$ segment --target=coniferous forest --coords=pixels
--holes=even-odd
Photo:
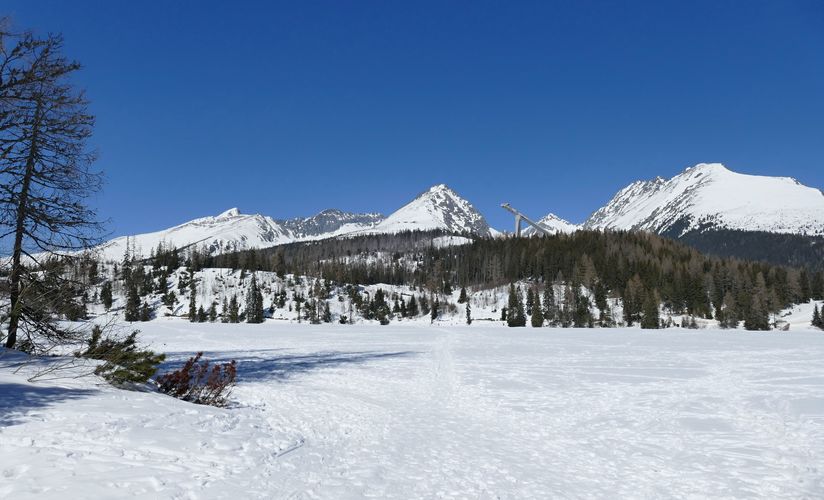
[[[824,273],[820,270],[790,267],[726,257],[709,256],[678,242],[643,232],[608,232],[582,231],[569,235],[527,238],[468,239],[466,244],[443,246],[433,245],[440,232],[408,232],[395,235],[371,235],[295,244],[210,257],[192,252],[187,262],[195,270],[202,267],[227,267],[311,276],[338,283],[408,285],[440,293],[461,287],[481,289],[523,281],[532,282],[537,296],[549,285],[564,285],[571,295],[562,299],[563,309],[585,311],[592,305],[604,311],[607,298],[622,298],[624,319],[627,324],[641,323],[643,318],[651,318],[657,304],[672,313],[719,320],[721,326],[732,326],[743,320],[748,329],[768,329],[768,315],[792,304],[824,298]],[[583,327],[595,319],[584,317],[568,323]]]

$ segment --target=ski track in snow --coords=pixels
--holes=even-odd
[[[315,326],[270,322],[260,325],[191,324],[178,320],[160,320],[140,325],[144,340],[168,354],[167,367],[176,366],[198,349],[215,360],[239,359],[240,381],[233,395],[234,408],[219,409],[188,404],[158,394],[118,391],[87,378],[26,383],[29,366],[13,374],[13,354],[0,355],[0,497],[19,498],[541,498],[822,498],[824,488],[824,334],[812,332],[764,333],[685,331],[510,329],[491,326]]]

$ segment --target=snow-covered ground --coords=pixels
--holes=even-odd
[[[310,326],[271,320],[261,325],[191,324],[179,319],[162,319],[140,325],[144,340],[170,355],[167,367],[176,366],[197,349],[213,360],[239,360],[240,380],[230,409],[196,406],[158,394],[121,391],[95,382],[94,377],[65,378],[80,368],[56,371],[52,380],[26,381],[36,366],[16,366],[22,357],[9,351],[0,356],[0,497],[21,498],[482,498],[676,498],[696,497],[823,498],[824,486],[824,331],[758,332],[700,330],[570,329],[509,329],[496,326],[346,325]]]

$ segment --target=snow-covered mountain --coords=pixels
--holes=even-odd
[[[580,229],[579,225],[570,222],[551,213],[550,213],[545,216],[536,222],[547,230],[553,234],[567,234],[572,233]],[[534,234],[538,231],[533,227],[528,225],[523,229],[522,234],[529,236]]]
[[[171,228],[155,232],[116,238],[97,248],[105,259],[118,260],[125,254],[127,242],[134,255],[146,257],[162,242],[164,246],[181,249],[189,247],[204,249],[211,255],[254,248],[264,248],[294,242],[357,234],[393,233],[405,230],[425,230],[440,229],[450,232],[467,232],[481,236],[490,236],[492,231],[483,216],[468,202],[446,186],[442,184],[434,186],[388,217],[375,213],[351,213],[333,209],[325,210],[311,217],[281,220],[258,214],[243,214],[235,207],[216,216],[199,218]]]
[[[147,257],[160,243],[180,249],[193,246],[204,248],[211,254],[216,254],[252,248],[271,246],[292,241],[292,236],[289,231],[272,218],[260,215],[241,214],[237,208],[232,208],[218,215],[199,218],[161,231],[116,238],[100,246],[99,249],[105,259],[121,259],[125,253],[127,242],[134,255]]]
[[[824,194],[820,190],[803,185],[793,178],[750,175],[733,172],[720,163],[702,164],[689,168],[668,180],[659,177],[648,181],[637,181],[619,191],[609,203],[592,214],[582,227],[588,229],[644,230],[678,237],[692,230],[723,229],[818,235],[824,234]]]
[[[180,249],[191,247],[205,249],[210,255],[255,248],[263,248],[292,242],[330,237],[370,228],[385,217],[379,214],[357,214],[334,210],[326,210],[312,217],[281,220],[258,214],[243,214],[235,207],[218,215],[199,218],[165,230],[114,239],[100,246],[99,250],[105,259],[121,259],[125,253],[127,242],[134,255],[146,257],[162,242],[166,246]]]
[[[432,230],[439,229],[451,232],[465,232],[484,237],[492,236],[492,232],[487,222],[473,205],[444,184],[438,184],[417,196],[414,200],[400,208],[374,227],[362,232],[365,233],[393,233],[408,230]]]
[[[328,209],[310,217],[276,221],[290,231],[295,238],[300,239],[322,236],[326,237],[338,234],[344,234],[372,226],[384,220],[385,216],[379,213],[366,213],[362,214],[345,212],[337,209]]]

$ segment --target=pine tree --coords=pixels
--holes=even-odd
[[[769,311],[765,281],[763,274],[759,272],[757,276],[751,298],[750,307],[745,317],[744,326],[746,330],[769,330]]]
[[[413,318],[418,316],[419,314],[418,304],[414,295],[413,294],[409,301],[407,308],[407,315]]]
[[[238,301],[236,295],[232,295],[232,296],[229,302],[228,309],[228,323],[239,323],[239,306]]]
[[[249,323],[262,323],[264,320],[264,311],[262,294],[258,286],[255,275],[252,274],[249,291],[247,296],[246,313],[246,321]]]
[[[140,321],[143,322],[150,321],[151,319],[152,310],[148,303],[144,301],[141,307],[140,312]]]
[[[469,301],[466,301],[465,311],[466,317],[466,323],[467,325],[471,325],[472,321],[471,312],[471,306]]]
[[[200,323],[206,322],[208,317],[206,312],[201,304],[198,308],[196,321]]]
[[[534,293],[532,287],[528,288],[526,293],[525,308],[526,315],[531,316],[533,311],[534,297]]]
[[[643,310],[643,316],[641,322],[641,329],[657,329],[660,327],[659,310],[659,300],[656,291],[653,290],[646,293],[646,297],[644,301]]]
[[[508,326],[513,327],[523,327],[526,323],[526,314],[525,316],[522,297],[520,289],[516,289],[515,285],[511,284],[510,286],[507,311],[506,313]]]
[[[329,303],[328,301],[323,301],[323,309],[322,318],[323,322],[327,323],[331,323],[332,321],[332,316],[330,308]]]
[[[196,284],[193,278],[189,282],[189,292],[190,296],[189,301],[188,317],[190,322],[197,322],[197,315],[196,292]]]
[[[211,322],[215,322],[217,319],[217,314],[216,305],[214,301],[210,304],[210,306],[208,312],[208,321]]]
[[[557,324],[558,316],[558,310],[554,295],[554,288],[552,284],[548,284],[545,288],[543,295],[543,312],[544,318],[548,323],[549,325],[554,326]]]
[[[532,305],[531,324],[532,327],[542,327],[544,322],[543,308],[542,307],[539,294],[534,292],[534,304]]]
[[[735,328],[738,326],[739,318],[735,298],[731,292],[727,292],[724,296],[723,303],[721,308],[716,315],[719,322],[719,326],[722,328]]]
[[[467,295],[465,287],[462,287],[459,294],[458,303],[463,303],[467,302]]]
[[[222,300],[221,315],[220,313],[222,323],[228,323],[229,321],[229,310],[227,298],[224,296]]]
[[[430,301],[431,305],[430,314],[430,322],[433,323],[437,319],[439,312],[439,308],[440,304],[438,299],[433,297]]]
[[[112,287],[111,282],[107,281],[101,286],[100,297],[101,301],[107,311],[110,309],[113,303]]]
[[[811,321],[812,326],[816,327],[820,329],[824,329],[824,320],[823,320],[817,304],[815,304],[812,319],[812,323]]]
[[[138,294],[136,285],[132,284],[128,289],[127,294],[127,298],[125,310],[125,320],[130,322],[139,321],[140,319],[140,298]]]

